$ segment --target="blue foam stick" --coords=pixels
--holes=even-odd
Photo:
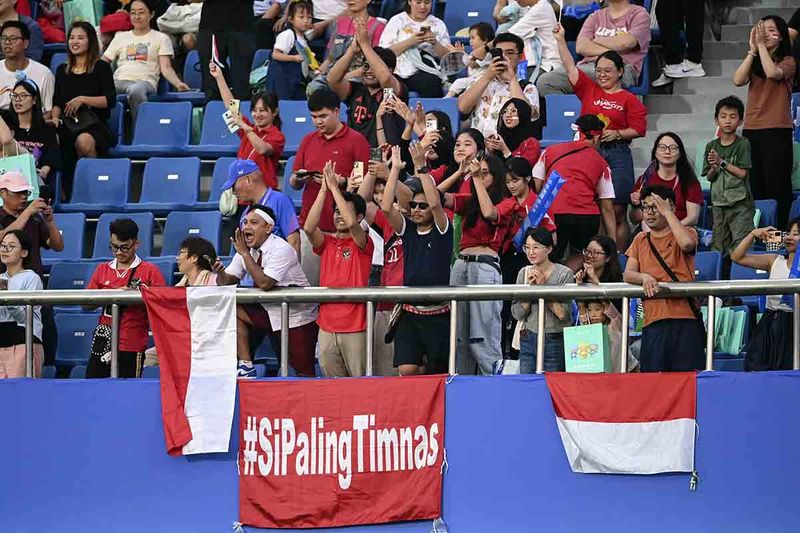
[[[550,174],[546,182],[538,194],[537,199],[524,220],[521,227],[516,234],[513,239],[514,244],[517,250],[522,250],[524,236],[528,228],[538,226],[550,208],[561,188],[566,181],[559,173],[553,170]]]

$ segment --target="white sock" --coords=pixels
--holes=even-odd
[[[245,366],[252,367],[253,365],[252,361],[242,360],[240,360],[238,361],[239,365],[243,365]]]

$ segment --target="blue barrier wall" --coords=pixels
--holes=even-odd
[[[712,531],[796,531],[800,462],[797,451],[800,440],[800,373],[705,373],[698,378],[698,425],[697,465],[701,479],[696,492],[689,492],[689,475],[627,476],[573,474],[568,467],[555,423],[544,379],[538,376],[490,378],[457,377],[447,387],[446,449],[449,466],[444,485],[444,514],[451,533],[511,531]],[[106,381],[100,380],[9,380],[0,383],[0,404],[5,405],[0,440],[0,530],[19,532],[154,531],[197,532],[228,532],[237,516],[237,475],[235,454],[173,459],[165,454],[157,380]],[[354,528],[358,532],[430,532],[430,522]]]

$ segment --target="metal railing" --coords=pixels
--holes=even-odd
[[[366,374],[373,375],[374,303],[380,301],[429,303],[450,302],[450,321],[449,374],[456,373],[456,342],[457,310],[460,302],[479,300],[520,300],[538,302],[538,323],[536,373],[542,373],[544,366],[544,322],[546,301],[559,301],[605,299],[622,299],[621,330],[628,333],[630,317],[630,298],[644,298],[643,287],[622,283],[595,285],[561,285],[557,286],[495,285],[444,287],[382,287],[335,289],[319,287],[275,289],[267,292],[254,289],[237,289],[237,303],[281,303],[281,335],[280,376],[288,376],[289,326],[289,306],[298,303],[341,302],[365,302],[367,347]],[[30,378],[33,374],[33,305],[112,305],[112,338],[111,377],[118,377],[118,350],[119,306],[143,304],[140,292],[121,290],[53,290],[49,291],[4,291],[0,296],[0,305],[26,305],[26,331],[27,373]],[[747,280],[677,283],[661,283],[658,298],[707,298],[708,316],[706,355],[706,370],[713,370],[716,307],[715,297],[792,294],[795,309],[800,308],[800,279],[782,280]],[[793,313],[793,368],[800,371],[800,312]],[[619,355],[622,372],[627,371],[628,334],[623,334]]]

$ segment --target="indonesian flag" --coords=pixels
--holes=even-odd
[[[212,34],[211,59],[214,64],[221,69],[225,69],[225,65],[220,59],[216,38],[215,34]]]
[[[225,287],[172,287],[150,288],[142,290],[159,359],[163,422],[168,454],[173,456],[228,451],[235,404],[237,371],[236,346],[236,313],[235,286]]]
[[[611,374],[547,373],[545,378],[551,394],[558,427],[569,463],[574,472],[591,473],[652,474],[668,472],[692,472],[694,467],[696,401],[696,373]]]

